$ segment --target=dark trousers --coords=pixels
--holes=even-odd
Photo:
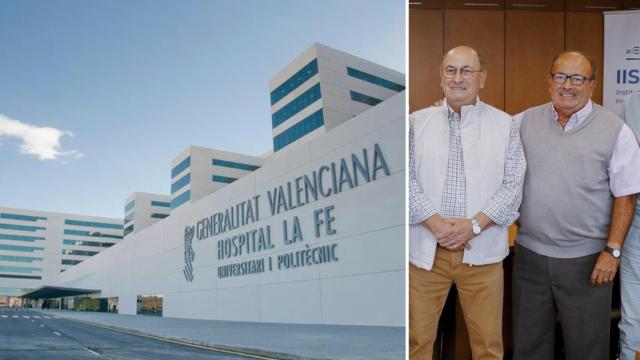
[[[513,304],[514,360],[554,360],[555,320],[559,318],[568,360],[603,360],[609,357],[610,317],[612,291],[612,285],[594,286],[590,284],[590,277],[599,254],[569,259],[553,258],[538,254],[520,245],[516,245],[513,275]]]

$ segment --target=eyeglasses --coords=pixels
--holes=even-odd
[[[579,86],[583,84],[586,80],[593,80],[593,78],[586,78],[588,77],[582,75],[576,74],[569,75],[564,73],[556,73],[554,74],[550,74],[552,79],[555,84],[561,85],[565,83],[567,79],[570,79],[571,84],[575,86]]]
[[[455,67],[451,66],[447,66],[447,67],[443,69],[443,73],[444,77],[449,79],[455,77],[458,72],[459,71],[462,78],[469,79],[473,78],[474,74],[478,72],[482,72],[484,70],[475,70],[472,68],[467,66],[459,69]]]

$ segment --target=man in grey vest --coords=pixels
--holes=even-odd
[[[529,109],[515,116],[515,121],[520,123],[521,137],[528,166],[525,177],[523,199],[521,206],[513,277],[514,359],[554,359],[555,318],[560,320],[567,359],[609,359],[610,319],[612,283],[618,268],[623,244],[634,212],[636,193],[640,192],[640,150],[632,132],[618,116],[591,101],[596,76],[595,63],[580,52],[566,52],[557,56],[552,63],[548,84],[552,102]]]

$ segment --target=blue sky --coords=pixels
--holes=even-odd
[[[122,218],[125,197],[136,191],[168,194],[170,186],[170,161],[190,144],[258,155],[272,147],[268,80],[313,42],[319,42],[405,73],[405,0],[242,0],[120,0],[98,1],[74,0],[0,0],[0,206]]]

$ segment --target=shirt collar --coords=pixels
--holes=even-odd
[[[462,106],[461,109],[460,119],[461,119],[465,116],[464,115],[468,113],[472,113],[476,111],[480,108],[482,103],[478,95],[474,104],[466,105]],[[456,114],[450,107],[447,102],[446,97],[443,101],[442,108],[443,111],[448,118],[453,114]]]
[[[572,115],[571,116],[564,129],[565,132],[579,125],[590,115],[593,110],[593,104],[590,98],[585,106],[577,112]],[[557,112],[554,106],[552,106],[552,113],[555,121],[558,122],[559,117]]]

